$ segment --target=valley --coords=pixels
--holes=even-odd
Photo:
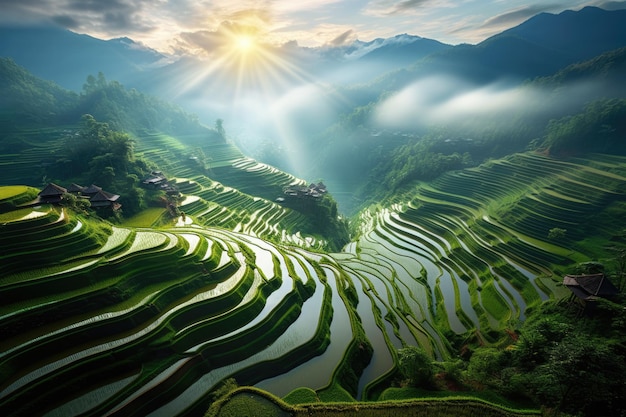
[[[0,6],[0,416],[205,416],[209,417],[362,416],[623,416],[626,331],[626,141],[626,12],[620,4],[581,2],[577,10],[563,10],[554,5],[515,10],[487,19],[479,29],[491,34],[475,44],[452,45],[408,33],[363,41],[349,28],[319,46],[267,42],[268,17],[234,3],[234,14],[214,28],[173,34],[174,48],[164,53],[125,36],[105,40],[72,31],[68,16],[17,25],[2,18],[29,11],[16,4]],[[382,13],[381,2],[368,2],[368,11]]]
[[[223,186],[207,195],[203,185],[180,181],[188,204],[181,205],[193,222],[142,228],[111,226],[67,209],[48,205],[3,211],[2,329],[3,409],[23,410],[15,415],[32,413],[32,407],[47,407],[47,416],[88,412],[115,415],[173,415],[208,407],[207,393],[228,377],[243,385],[255,385],[280,397],[303,385],[319,392],[340,387],[356,399],[372,398],[393,374],[396,351],[406,345],[420,345],[440,361],[450,359],[460,347],[450,343],[455,334],[482,344],[514,344],[503,330],[514,330],[527,311],[546,299],[566,295],[559,285],[565,266],[598,258],[601,254],[584,244],[586,229],[594,228],[594,239],[607,241],[611,236],[610,218],[604,213],[625,202],[626,159],[594,155],[565,162],[526,152],[445,176],[431,184],[419,186],[389,206],[372,207],[361,214],[359,238],[337,253],[310,252],[303,243],[281,233],[283,240],[275,243],[260,238],[275,236],[281,210],[267,200],[257,200],[258,208],[236,201],[237,206],[256,214],[248,226],[238,222],[241,231],[208,225],[207,207],[233,198],[233,191]],[[33,192],[27,188],[3,187],[3,203]],[[551,242],[547,232],[556,226],[567,229],[566,238]],[[282,174],[265,168],[262,175],[278,180]],[[581,221],[595,212],[593,223]],[[189,174],[185,167],[173,174]],[[514,207],[502,210],[508,200]],[[228,213],[217,222],[228,222]],[[18,240],[14,250],[7,244]]]

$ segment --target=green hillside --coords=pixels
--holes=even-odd
[[[621,222],[626,211],[626,156],[620,156],[624,100],[598,100],[576,115],[552,121],[534,149],[471,165],[465,156],[437,153],[419,143],[398,147],[388,171],[364,208],[348,223],[326,189],[247,157],[229,141],[220,121],[208,129],[183,111],[101,78],[90,77],[81,96],[66,96],[68,112],[36,120],[13,118],[10,107],[2,107],[0,167],[0,415],[25,416],[113,415],[128,416],[232,416],[249,409],[267,416],[304,415],[486,415],[619,414],[624,392],[626,231]],[[98,183],[120,197],[121,211],[92,208],[82,194],[63,193],[57,202],[37,196],[50,181],[61,185]],[[599,274],[615,283],[616,296],[582,305],[563,284],[564,274]],[[40,97],[59,90],[48,84],[43,85],[6,61],[1,61],[14,79],[22,78]],[[168,192],[148,180],[167,180]]]
[[[518,323],[543,300],[563,297],[567,291],[557,285],[573,263],[605,260],[612,256],[604,248],[624,235],[610,223],[614,212],[626,204],[624,158],[595,155],[565,162],[529,153],[495,161],[476,169],[461,171],[405,192],[394,205],[366,210],[361,219],[361,237],[339,253],[319,254],[298,246],[269,243],[250,234],[257,227],[273,227],[281,215],[261,210],[245,232],[195,223],[146,228],[115,227],[66,209],[48,205],[21,208],[4,202],[0,233],[3,244],[0,324],[3,335],[0,368],[3,378],[0,408],[21,416],[44,411],[50,415],[88,414],[145,415],[152,412],[197,415],[211,404],[211,390],[230,377],[281,396],[304,384],[323,398],[361,398],[375,399],[397,376],[397,350],[407,346],[419,346],[445,364],[469,346],[515,346],[510,334],[519,331]],[[189,196],[210,192],[209,184],[189,182]],[[14,200],[29,189],[2,188],[4,200]],[[556,227],[567,230],[559,239],[549,239],[549,232]],[[200,210],[190,218],[204,218]]]
[[[88,78],[81,96],[65,92],[57,86],[37,79],[8,59],[1,59],[0,67],[4,76],[0,91],[13,102],[0,103],[0,114],[6,116],[0,139],[0,184],[43,186],[48,183],[89,185],[94,183],[121,197],[122,209],[116,217],[131,217],[147,207],[166,207],[166,193],[141,189],[140,181],[157,169],[188,197],[180,204],[180,210],[193,215],[198,223],[234,229],[276,240],[282,240],[315,247],[337,250],[348,241],[347,225],[339,217],[334,199],[328,194],[317,201],[308,199],[296,202],[291,198],[279,205],[275,200],[284,196],[284,189],[293,186],[307,186],[305,181],[271,167],[246,158],[227,138],[220,121],[212,128],[201,125],[195,117],[172,105],[124,87],[115,81],[108,82],[102,74]],[[14,114],[47,114],[45,118],[34,122],[14,115]],[[14,107],[14,101],[37,102],[42,108]],[[260,213],[272,219],[271,225],[259,219]],[[42,98],[63,96],[63,106],[57,101]],[[175,218],[163,216],[161,222],[176,222]],[[65,109],[63,113],[55,113],[61,106]]]

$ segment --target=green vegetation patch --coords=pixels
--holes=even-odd
[[[27,186],[0,186],[0,200],[5,200],[27,192],[28,188]]]
[[[273,417],[290,416],[291,414],[282,410],[278,405],[264,397],[253,393],[245,392],[241,392],[232,396],[220,410],[216,417]]]
[[[351,402],[355,401],[348,391],[346,390],[337,383],[333,383],[328,387],[322,390],[318,391],[318,395],[320,400],[325,403],[342,402]]]
[[[496,284],[492,281],[488,281],[482,288],[481,295],[482,305],[486,311],[498,320],[501,321],[508,319],[511,315],[511,311],[509,307],[505,302],[501,295],[495,287]]]
[[[315,391],[309,388],[304,387],[300,387],[292,391],[283,398],[285,402],[293,405],[320,402],[320,399]]]
[[[383,417],[400,415],[404,417],[468,417],[472,416],[491,417],[536,416],[541,416],[540,410],[521,410],[509,409],[474,399],[464,398],[430,399],[419,400],[367,403],[312,405],[305,407],[304,410],[297,409],[293,416],[298,417],[310,416],[329,417],[333,416],[350,417]]]
[[[161,218],[167,211],[163,208],[148,208],[123,221],[122,225],[126,227],[150,227],[158,224]]]
[[[279,417],[291,416],[296,417],[383,417],[400,415],[411,417],[467,417],[472,416],[499,417],[540,416],[542,412],[538,410],[504,407],[491,402],[471,397],[457,396],[445,398],[428,398],[373,402],[331,402],[290,406],[268,394],[264,393],[252,388],[241,387],[213,404],[205,417],[240,417],[244,416]]]
[[[18,206],[36,200],[39,191],[35,188],[21,185],[14,185],[12,186],[0,186],[0,213],[13,210]]]

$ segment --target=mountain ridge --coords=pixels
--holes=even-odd
[[[364,65],[380,65],[378,69],[363,72],[360,78],[347,78],[342,81],[357,82],[380,75],[393,69],[405,67],[431,56],[447,69],[465,65],[472,67],[478,63],[489,66],[498,54],[510,57],[519,55],[523,58],[534,57],[536,62],[548,61],[552,64],[535,71],[536,63],[527,71],[519,60],[515,65],[499,65],[499,69],[520,77],[546,75],[574,62],[589,59],[601,53],[626,45],[626,10],[606,10],[595,7],[586,7],[578,11],[567,10],[559,14],[541,13],[516,26],[509,28],[474,45],[467,44],[449,45],[436,40],[409,34],[399,34],[389,38],[378,38],[367,42],[356,40],[346,45],[303,48],[296,45],[290,49],[278,48],[276,53],[285,53],[298,63],[297,55],[304,53],[304,59],[312,74],[328,74],[339,71],[343,67],[355,70],[354,62]],[[9,56],[37,76],[54,81],[66,88],[79,92],[82,86],[77,80],[85,79],[87,75],[102,72],[110,79],[114,79],[130,87],[150,88],[142,79],[156,73],[150,67],[172,66],[173,57],[142,45],[126,37],[104,40],[49,26],[44,27],[4,26],[0,28],[0,56]],[[190,71],[186,63],[175,71],[181,76]],[[322,64],[311,63],[311,58],[316,56],[325,60]],[[482,57],[466,58],[469,50]],[[77,61],[78,54],[88,58]],[[173,73],[159,70],[158,74]],[[289,50],[297,53],[291,56]],[[451,60],[447,67],[444,63]]]
[[[576,61],[586,60],[603,52],[621,47],[626,43],[626,10],[617,10],[609,11],[596,7],[587,6],[577,12],[570,10],[566,10],[559,14],[541,13],[516,26],[490,38],[514,34],[536,43],[544,43],[547,47],[567,53]]]
[[[126,37],[104,40],[85,34],[80,34],[50,25],[32,26],[0,26],[0,56],[11,57],[17,63],[23,66],[35,75],[45,79],[51,80],[64,87],[79,92],[84,81],[89,74],[105,73],[110,79],[116,79],[122,82],[131,80],[146,69],[167,57],[155,50],[144,46]],[[81,76],[77,76],[80,71]]]

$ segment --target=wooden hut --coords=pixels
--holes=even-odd
[[[63,195],[68,192],[65,188],[53,183],[49,183],[39,194],[38,193],[40,202],[45,203],[59,203],[63,199]]]
[[[563,279],[563,285],[567,287],[572,293],[572,298],[578,300],[582,308],[587,308],[600,298],[610,298],[618,294],[619,291],[603,273],[596,274],[574,275],[566,275]]]

